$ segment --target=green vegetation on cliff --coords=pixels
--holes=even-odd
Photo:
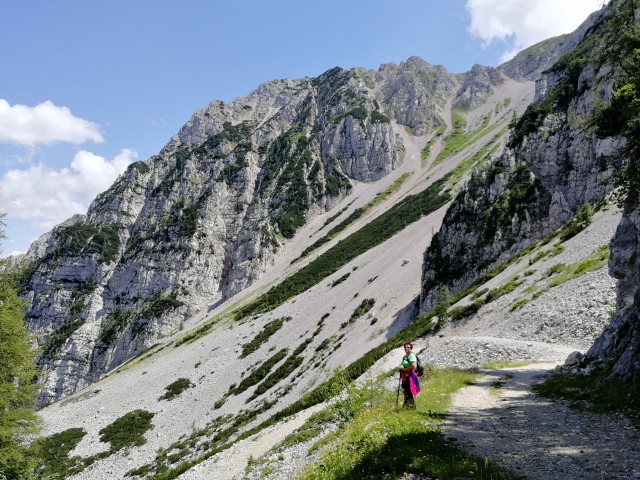
[[[616,82],[616,88],[611,102],[595,113],[592,121],[596,128],[596,133],[601,137],[621,136],[627,140],[620,152],[629,162],[616,172],[616,179],[622,190],[621,205],[628,211],[635,209],[640,203],[640,26],[637,20],[640,7],[640,0],[624,0],[619,2],[604,34],[604,45],[599,58],[600,64],[617,65],[619,77]]]
[[[78,223],[65,227],[60,227],[55,232],[57,240],[54,246],[47,251],[47,254],[43,260],[52,259],[57,259],[61,257],[87,255],[97,254],[102,261],[108,263],[114,261],[116,258],[121,246],[120,238],[118,232],[119,226],[115,225],[111,226],[103,225],[99,226],[87,224]]]
[[[292,238],[298,228],[306,223],[306,215],[311,204],[306,180],[307,172],[311,169],[313,162],[309,138],[300,130],[293,129],[281,135],[269,146],[259,186],[259,194],[270,197],[271,207],[274,211],[273,217],[280,232],[285,238]]]
[[[58,328],[48,336],[42,347],[42,353],[45,355],[50,355],[58,350],[80,326],[84,324],[83,319],[75,318],[66,321]]]
[[[622,66],[625,72],[638,72],[640,61],[633,52],[640,47],[637,24],[634,20],[634,12],[638,7],[638,0],[623,0],[616,3],[616,7],[596,22],[578,46],[561,57],[546,73],[553,73],[561,76],[542,101],[534,105],[529,106],[521,118],[514,123],[514,133],[510,146],[514,147],[520,145],[525,136],[537,132],[547,115],[556,112],[566,112],[571,102],[589,88],[588,82],[581,81],[583,71],[589,63]],[[632,117],[637,115],[638,109],[633,103],[633,98],[639,98],[638,90],[629,97],[622,92],[627,80],[637,85],[638,77],[637,73],[628,76],[621,81],[610,108],[601,112],[601,117],[599,121],[600,133],[604,135],[614,135],[623,134],[623,124],[629,135],[634,129],[633,122],[628,122]],[[640,131],[636,130],[634,137],[638,139]],[[615,120],[611,124],[607,118]]]
[[[598,40],[595,36],[588,36],[579,46],[569,52],[562,57],[548,71],[562,75],[560,79],[542,101],[534,105],[529,106],[525,112],[515,123],[510,146],[515,147],[521,144],[525,136],[537,132],[548,115],[557,111],[566,111],[572,100],[584,91],[585,86],[580,87],[578,81],[582,72],[591,59],[591,53]]]
[[[461,278],[471,277],[471,264],[477,273],[490,266],[497,259],[490,256],[499,241],[505,251],[516,242],[516,236],[510,234],[515,216],[519,218],[534,221],[545,215],[547,210],[538,209],[538,204],[544,204],[549,195],[539,180],[532,175],[527,163],[520,162],[506,179],[507,184],[501,193],[490,202],[485,195],[493,181],[494,176],[503,172],[498,161],[486,172],[482,171],[472,174],[465,190],[458,195],[445,216],[444,224],[450,228],[456,228],[458,236],[473,236],[475,240],[473,249],[463,242],[455,244],[443,240],[442,230],[435,234],[425,255],[425,260],[431,267],[434,273],[432,278],[422,287],[426,290],[451,285]],[[477,199],[470,203],[469,198]]]

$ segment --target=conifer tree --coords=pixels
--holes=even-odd
[[[24,443],[26,435],[36,432],[38,425],[38,419],[35,412],[35,398],[37,391],[37,386],[34,382],[37,372],[34,360],[35,353],[31,347],[30,337],[24,325],[23,303],[16,293],[14,275],[1,270],[2,266],[0,263],[0,478],[9,480],[29,478],[32,465],[32,461],[26,451]],[[0,215],[0,240],[4,238],[3,221],[4,215]]]

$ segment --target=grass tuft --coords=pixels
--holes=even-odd
[[[405,173],[393,182],[391,186],[384,191],[377,194],[375,198],[362,207],[355,210],[344,220],[332,229],[325,235],[304,250],[299,257],[291,263],[307,256],[313,251],[332,240],[341,232],[372,208],[385,200],[400,188],[403,183],[410,177],[411,173]]]
[[[179,379],[165,387],[166,393],[160,397],[159,400],[171,400],[182,393],[185,390],[194,386],[194,384],[187,378],[179,378]]]
[[[43,477],[64,478],[68,475],[82,471],[84,469],[81,458],[77,456],[69,458],[69,453],[73,450],[86,434],[86,430],[79,428],[71,428],[64,431],[49,436],[36,439],[31,445],[29,449],[31,455],[37,459],[39,465],[36,470],[37,474]]]
[[[640,382],[632,383],[622,383],[610,381],[608,377],[611,372],[607,369],[598,369],[589,374],[576,374],[562,371],[553,373],[540,384],[534,385],[533,389],[536,393],[552,399],[560,399],[568,401],[569,405],[580,410],[585,410],[598,413],[620,413],[630,418],[636,425],[640,426]]]
[[[99,431],[101,441],[107,443],[111,444],[110,452],[115,452],[122,449],[134,446],[139,446],[147,443],[144,434],[153,427],[151,420],[155,414],[141,409],[137,409],[122,416],[109,425]]]
[[[368,312],[373,307],[375,303],[375,299],[371,298],[363,300],[360,304],[354,311],[349,319],[341,325],[341,328],[344,328]]]
[[[264,343],[284,325],[284,322],[291,319],[291,317],[284,317],[272,321],[264,325],[262,331],[255,336],[250,342],[242,345],[241,359],[245,357],[259,348]]]

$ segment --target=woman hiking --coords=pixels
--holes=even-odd
[[[404,402],[403,406],[408,408],[415,409],[415,397],[420,393],[420,386],[418,377],[415,371],[417,364],[417,355],[412,351],[413,347],[412,343],[406,342],[404,345],[404,355],[399,369],[400,373],[400,379],[404,394]]]

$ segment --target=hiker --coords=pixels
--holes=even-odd
[[[404,345],[404,356],[401,365],[399,369],[400,373],[400,379],[404,394],[404,407],[415,409],[415,397],[420,393],[420,386],[418,377],[415,371],[417,364],[417,357],[415,353],[413,353],[413,344],[407,341]]]

